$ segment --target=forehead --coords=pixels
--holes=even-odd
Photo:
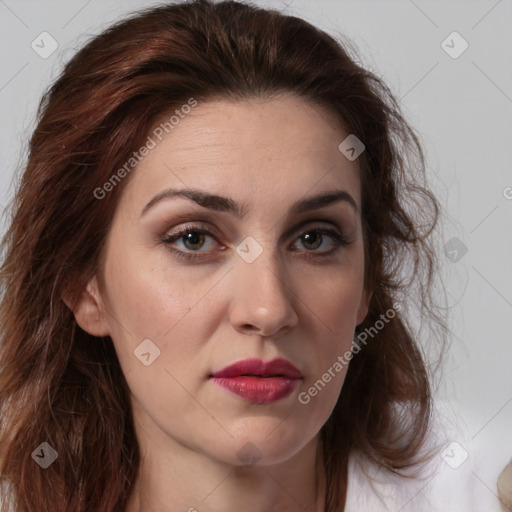
[[[290,149],[293,154],[310,153],[325,154],[328,148],[332,149],[332,142],[348,135],[341,122],[325,109],[304,99],[291,95],[281,95],[272,99],[254,99],[236,102],[225,99],[216,99],[201,104],[184,117],[172,132],[164,135],[165,143],[177,150],[193,149],[199,153],[203,147],[250,150],[251,155],[263,158],[267,155],[277,157],[281,154],[287,158],[291,158]],[[164,114],[155,124],[154,128],[165,123],[170,115]]]
[[[349,135],[337,120],[324,109],[296,96],[282,96],[271,99],[259,99],[235,102],[231,100],[217,99],[198,105],[167,132],[161,129],[175,112],[166,113],[156,122],[149,135],[156,142],[155,146],[139,164],[131,179],[131,193],[146,198],[169,186],[192,187],[201,186],[212,191],[232,192],[239,196],[242,189],[254,198],[298,196],[343,186],[359,202],[359,167],[356,161],[349,161],[337,147]],[[160,141],[154,134],[158,126],[163,134]]]

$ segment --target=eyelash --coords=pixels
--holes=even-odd
[[[210,230],[191,225],[188,225],[181,228],[174,233],[163,238],[161,241],[169,247],[167,248],[179,257],[190,261],[194,261],[205,257],[198,251],[185,251],[172,247],[171,244],[182,237],[184,234],[197,233],[207,235],[215,238],[215,234]],[[332,256],[336,252],[350,243],[347,237],[333,229],[325,228],[315,228],[313,227],[301,233],[300,237],[310,233],[317,233],[323,235],[327,235],[333,238],[334,246],[331,250],[312,256],[308,254],[305,258],[319,258]],[[309,253],[317,251],[305,251]]]

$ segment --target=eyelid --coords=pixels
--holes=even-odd
[[[334,217],[328,216],[323,217],[318,217],[301,220],[283,234],[283,238],[287,238],[290,236],[303,230],[316,229],[327,229],[326,225],[337,230],[342,236],[348,236],[349,232],[353,231],[353,229],[348,229],[348,223]]]
[[[193,222],[178,226],[179,227],[169,231],[166,231],[163,236],[164,239],[170,238],[179,235],[183,234],[185,232],[191,231],[203,233],[213,237],[218,237],[217,230],[211,226],[208,225],[208,223],[203,224],[199,221],[200,222],[193,223]]]
[[[300,222],[285,232],[282,237],[286,238],[305,229],[325,229],[325,224],[329,224],[340,232],[339,234],[343,236],[348,236],[348,232],[353,230],[343,230],[338,224],[340,222],[329,218],[318,218],[314,219],[308,219]],[[170,231],[165,231],[163,235],[157,238],[171,238],[174,234],[179,234],[185,231],[195,231],[204,233],[214,237],[221,236],[217,228],[207,221],[190,221]],[[320,226],[318,225],[310,226],[310,224],[316,224],[324,224]]]

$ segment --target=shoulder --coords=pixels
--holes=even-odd
[[[432,428],[425,444],[425,449],[432,453],[432,457],[420,469],[415,477],[406,478],[370,463],[357,453],[351,455],[349,466],[347,501],[346,512],[358,512],[362,510],[370,510],[374,512],[471,512],[503,512],[502,507],[497,496],[496,484],[499,473],[512,454],[512,442],[508,432],[497,432],[496,439],[491,442],[485,442],[474,435],[470,435],[459,419],[452,404],[445,401],[437,401]]]
[[[346,512],[356,512],[360,510],[370,510],[374,512],[388,512],[392,511],[413,512],[477,512],[475,496],[475,458],[471,456],[471,443],[446,413],[446,409],[441,406],[436,412],[431,430],[425,444],[425,450],[433,454],[431,458],[419,468],[415,474],[405,477],[369,462],[356,452],[351,455],[349,466]],[[496,503],[486,508],[487,512],[501,512],[499,505]]]

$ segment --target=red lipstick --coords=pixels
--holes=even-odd
[[[287,360],[280,358],[267,362],[254,358],[236,362],[211,375],[213,382],[252,403],[265,404],[279,400],[291,394],[301,381],[302,375],[298,369]]]

